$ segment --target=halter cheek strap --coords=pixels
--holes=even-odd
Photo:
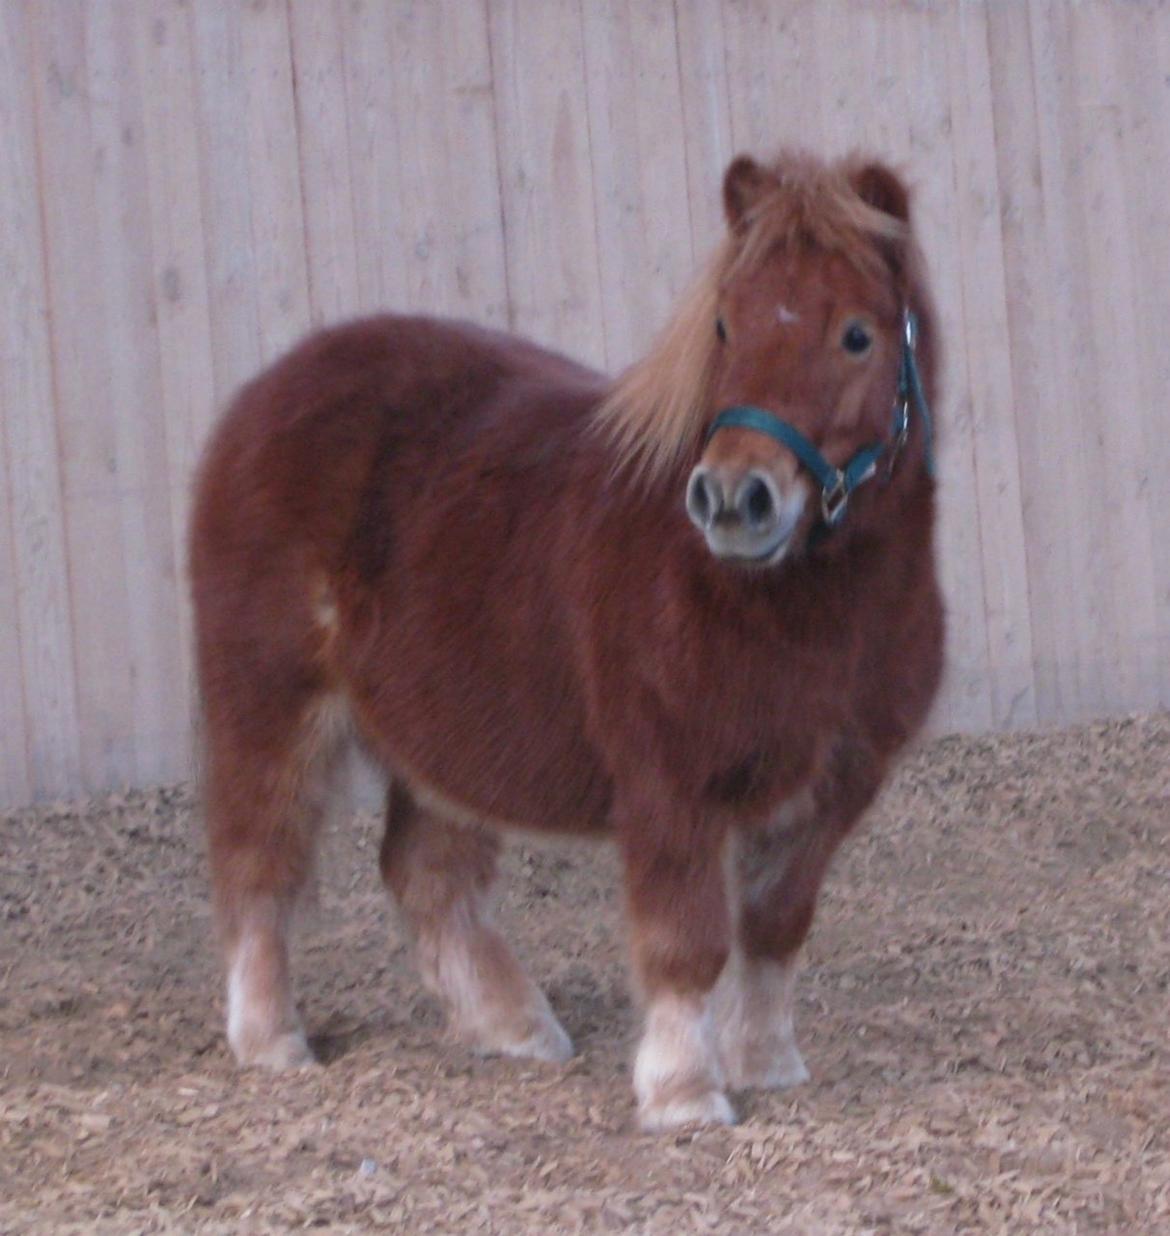
[[[739,405],[720,411],[708,431],[708,439],[721,428],[734,427],[746,428],[770,436],[792,451],[821,487],[821,511],[824,524],[831,529],[837,526],[845,514],[850,496],[856,488],[876,475],[882,458],[887,456],[887,477],[892,470],[909,434],[910,408],[912,402],[922,420],[925,438],[925,458],[928,474],[933,475],[933,425],[915,355],[918,325],[916,316],[907,309],[903,317],[903,340],[899,372],[898,391],[894,406],[891,439],[887,442],[871,444],[861,448],[841,467],[833,466],[809,439],[792,425],[764,409],[749,405]]]

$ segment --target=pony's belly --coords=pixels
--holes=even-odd
[[[475,707],[466,700],[446,699],[433,688],[426,693],[427,707],[417,707],[417,684],[400,683],[401,690],[384,692],[382,701],[355,699],[356,720],[368,745],[393,774],[407,783],[418,800],[436,813],[456,822],[485,824],[498,829],[593,834],[607,830],[612,793],[608,775],[584,739],[583,732],[567,722],[568,717],[551,718],[520,707],[502,709],[497,705]]]
[[[414,751],[401,752],[392,746],[387,761],[393,774],[402,777],[420,803],[445,818],[458,823],[483,825],[503,831],[547,832],[578,835],[595,835],[609,830],[610,792],[586,788],[579,793],[565,793],[560,777],[552,774],[547,784],[535,784],[521,773],[510,786],[505,775],[502,786],[483,787],[470,778],[461,778],[446,766],[429,767],[425,754]]]
[[[541,834],[594,835],[607,830],[607,820],[605,814],[588,820],[580,812],[580,804],[536,818],[535,814],[530,816],[494,814],[491,809],[452,795],[456,792],[435,785],[415,769],[408,767],[403,760],[394,759],[391,765],[392,775],[402,779],[419,805],[451,823],[484,827],[497,831]]]

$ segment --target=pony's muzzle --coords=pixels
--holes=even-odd
[[[745,472],[700,464],[693,470],[687,486],[686,508],[691,521],[703,534],[711,551],[718,557],[744,561],[775,561],[781,556],[794,530],[803,506],[803,495],[794,502],[783,497],[774,478],[766,471],[754,468]]]

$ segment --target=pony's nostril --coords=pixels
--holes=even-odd
[[[710,526],[722,510],[722,498],[719,488],[705,469],[695,469],[688,486],[686,505],[688,513],[695,524],[704,529]]]
[[[770,487],[759,475],[751,475],[741,488],[737,498],[736,505],[749,525],[757,528],[774,520],[776,516],[776,507]]]

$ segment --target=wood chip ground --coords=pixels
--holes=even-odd
[[[538,1233],[1170,1233],[1170,717],[1155,716],[1047,735],[938,740],[909,759],[830,874],[800,987],[798,1030],[814,1080],[793,1093],[739,1095],[739,1127],[652,1137],[636,1132],[628,1075],[636,1013],[627,994],[617,869],[609,847],[512,847],[500,917],[575,1040],[579,1054],[567,1068],[480,1059],[445,1039],[438,1008],[419,991],[402,937],[376,880],[377,820],[347,812],[328,832],[317,901],[300,928],[296,960],[301,1000],[325,1068],[282,1078],[234,1070],[221,1039],[222,1005],[195,800],[188,786],[0,815],[0,1232],[85,1233],[356,1231]]]

